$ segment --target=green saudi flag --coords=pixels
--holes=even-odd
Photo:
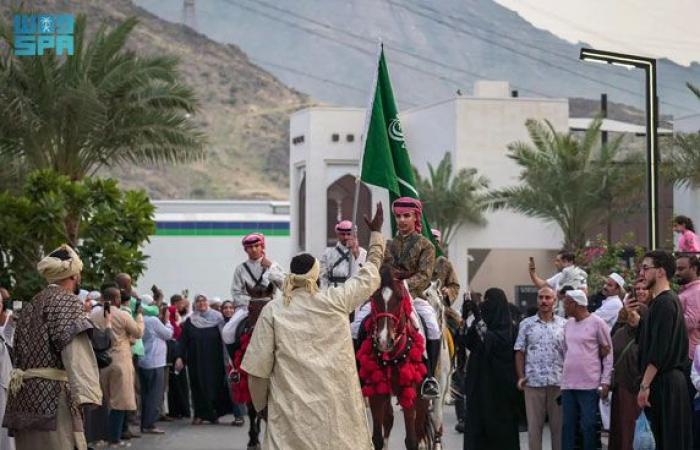
[[[400,123],[386,63],[382,49],[379,56],[378,69],[376,76],[376,86],[366,128],[366,137],[362,161],[361,180],[370,184],[388,189],[391,202],[400,197],[421,198],[415,187],[415,178]],[[429,224],[424,213],[422,219],[422,234],[436,244],[432,237]],[[397,232],[396,224],[392,213],[391,220],[393,235]]]

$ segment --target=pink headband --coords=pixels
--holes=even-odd
[[[255,245],[259,243],[264,249],[265,245],[265,239],[263,234],[259,233],[252,233],[245,236],[242,241],[243,247],[247,247]]]
[[[418,200],[413,198],[407,197],[402,197],[395,200],[392,204],[392,209],[394,214],[403,214],[411,212],[414,212],[416,216],[416,221],[415,228],[418,233],[421,233],[422,227],[422,203]]]
[[[431,230],[432,236],[438,240],[441,238],[441,234],[440,230],[434,228],[432,229]]]
[[[352,231],[353,225],[351,221],[347,220],[343,220],[343,221],[338,222],[335,227],[335,231],[338,232],[350,232]]]

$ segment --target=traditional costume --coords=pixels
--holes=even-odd
[[[435,310],[427,301],[422,298],[423,293],[429,286],[432,279],[435,261],[435,246],[421,234],[422,226],[422,204],[419,200],[407,197],[403,197],[394,201],[392,205],[393,214],[404,214],[412,211],[416,215],[415,230],[407,235],[398,234],[387,243],[383,262],[392,266],[404,280],[413,299],[413,307],[425,326],[426,332],[426,349],[428,360],[428,376],[421,387],[421,395],[426,398],[433,398],[439,396],[439,386],[434,376],[438,364],[441,346],[442,331],[439,326]]]
[[[352,250],[338,241],[334,247],[327,248],[320,259],[321,283],[321,288],[336,287],[344,282],[357,272],[365,261],[367,253],[365,249],[360,247],[357,259],[352,255]],[[352,221],[344,220],[335,225],[335,229],[337,233],[350,233],[353,229]]]
[[[21,450],[48,449],[55,450],[76,449],[86,449],[81,405],[89,404],[100,405],[102,400],[97,363],[87,331],[92,328],[76,295],[55,284],[50,284],[25,305],[17,321],[12,354],[15,365],[9,385],[9,396],[3,424],[15,438],[17,448]],[[80,274],[83,262],[71,247],[64,245],[38,263],[37,270],[50,283],[55,283]]]
[[[676,295],[668,289],[655,297],[650,303],[648,313],[642,317],[637,337],[639,346],[639,369],[642,375],[650,363],[659,370],[650,385],[649,400],[651,406],[644,409],[650,423],[658,450],[688,450],[692,448],[692,420],[689,393],[687,382],[690,364],[688,356],[688,340],[681,305]]]
[[[261,410],[267,406],[267,426],[263,448],[291,450],[360,449],[369,450],[373,447],[358,378],[347,316],[374,292],[380,284],[379,267],[384,249],[381,233],[372,232],[366,265],[342,285],[319,292],[317,285],[320,267],[317,260],[307,274],[291,274],[285,279],[283,297],[272,300],[262,311],[241,367],[251,376],[251,391],[256,409]]]
[[[269,301],[277,288],[281,287],[284,279],[284,273],[278,263],[273,261],[269,268],[265,268],[261,264],[263,257],[256,260],[249,259],[237,266],[234,272],[231,290],[232,299],[236,309],[231,319],[226,324],[222,332],[222,337],[225,344],[234,344],[237,339],[236,332],[240,324],[248,317],[249,307],[252,297],[256,300]],[[265,249],[265,236],[260,233],[253,233],[243,237],[242,244],[244,248],[255,245],[260,245]]]

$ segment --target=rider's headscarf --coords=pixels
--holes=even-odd
[[[339,222],[338,222],[335,227],[335,231],[338,232],[351,232],[353,227],[353,223],[349,220],[344,220]]]
[[[394,214],[403,214],[411,212],[414,212],[416,217],[415,230],[417,232],[420,234],[422,229],[422,203],[418,200],[413,198],[407,197],[402,197],[395,200],[392,204],[392,210]]]
[[[261,233],[251,233],[247,235],[242,239],[243,248],[255,245],[260,244],[263,249],[265,248],[265,236]]]

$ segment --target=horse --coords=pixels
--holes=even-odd
[[[248,315],[236,328],[236,339],[229,369],[229,379],[231,383],[232,398],[233,402],[246,404],[249,420],[249,439],[246,450],[260,450],[261,447],[259,437],[261,426],[261,419],[252,403],[248,386],[247,373],[239,368],[244,357],[258,318],[263,308],[270,300],[274,292],[274,286],[271,282],[267,287],[256,286],[252,288],[246,283],[246,291],[251,298],[248,307]]]
[[[438,364],[438,368],[435,375],[438,380],[440,388],[440,393],[438,398],[432,400],[432,406],[430,410],[428,432],[426,438],[432,441],[427,443],[429,448],[438,450],[442,449],[443,421],[444,408],[450,389],[450,382],[453,370],[452,355],[455,351],[449,347],[454,343],[450,343],[450,333],[447,326],[447,306],[440,291],[442,281],[438,280],[431,282],[430,286],[423,292],[423,298],[428,301],[435,310],[437,317],[439,326],[442,331],[442,338],[441,349]]]
[[[362,391],[364,396],[369,398],[373,426],[372,441],[375,450],[380,450],[385,447],[393,424],[392,395],[397,397],[403,411],[406,433],[404,442],[407,449],[417,450],[419,442],[425,439],[428,410],[428,401],[418,398],[419,386],[427,371],[423,362],[424,340],[411,316],[412,310],[410,296],[403,282],[394,276],[394,271],[388,266],[381,266],[381,287],[370,297],[371,312],[363,324],[364,330],[367,334],[357,353],[360,377],[363,383]]]

